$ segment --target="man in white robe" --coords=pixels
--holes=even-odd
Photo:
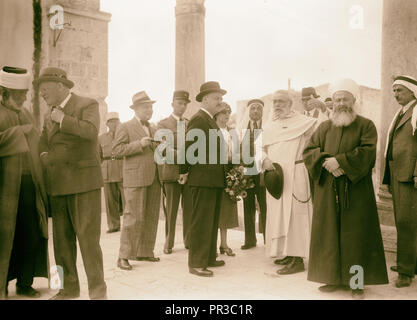
[[[282,259],[275,260],[275,264],[285,266],[276,273],[283,275],[305,271],[303,258],[308,258],[312,217],[312,203],[308,172],[303,162],[302,154],[305,145],[316,128],[317,119],[303,115],[292,110],[292,101],[287,91],[281,90],[274,93],[273,102],[272,117],[265,127],[263,134],[263,170],[274,170],[273,162],[279,163],[282,168],[284,177],[283,193],[280,199],[276,199],[268,193],[267,198],[268,218],[266,224],[266,254],[270,257],[277,257]]]

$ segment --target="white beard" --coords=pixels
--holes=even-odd
[[[345,111],[339,112],[335,112],[333,111],[330,115],[330,119],[333,124],[337,127],[346,127],[350,125],[356,118],[357,116],[356,112],[352,110],[352,111],[349,112]]]

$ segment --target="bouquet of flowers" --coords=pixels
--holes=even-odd
[[[253,179],[249,176],[244,175],[244,166],[236,166],[227,172],[226,177],[226,186],[225,191],[230,197],[234,201],[239,201],[247,196],[246,190],[254,187],[255,185]]]

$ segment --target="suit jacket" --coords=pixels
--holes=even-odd
[[[116,182],[122,182],[123,178],[123,161],[122,157],[116,157],[112,150],[112,146],[114,138],[109,131],[99,136],[99,151],[102,162],[101,163],[101,168],[104,182],[109,182],[107,183]]]
[[[159,177],[161,182],[176,182],[179,178],[179,164],[169,164],[166,163],[158,166]],[[174,157],[175,163],[177,163],[178,130],[177,121],[172,115],[162,120],[158,124],[157,129],[169,129],[173,133],[174,139],[174,145],[172,146],[169,145],[168,148],[174,149]],[[188,123],[188,119],[184,119],[185,123],[185,130]]]
[[[92,99],[72,94],[63,111],[65,115],[60,125],[54,122],[50,118],[50,114],[47,115],[41,137],[39,152],[49,152],[42,158],[47,174],[47,188],[48,194],[53,196],[75,194],[100,189],[103,185],[98,148],[98,134],[100,123],[99,107],[98,102]]]
[[[398,182],[413,182],[413,176],[417,176],[417,135],[412,136],[412,130],[411,119],[413,111],[417,104],[415,101],[409,108],[397,126],[392,138],[393,150],[393,159],[390,167],[395,171]],[[389,162],[386,158],[386,166],[383,180],[383,184],[391,184],[391,178],[389,172]],[[388,139],[390,138],[393,128],[388,133]]]
[[[123,123],[117,128],[115,138],[113,144],[113,153],[119,157],[124,157],[123,166],[123,187],[146,187],[152,184],[157,174],[157,167],[154,160],[154,150],[156,146],[154,142],[151,146],[142,147],[140,140],[144,137],[150,136],[145,131],[142,126],[136,118],[132,118],[129,122]],[[157,130],[152,124],[149,128],[152,138]]]
[[[192,186],[202,187],[225,188],[225,166],[220,163],[220,140],[222,137],[219,138],[216,144],[217,154],[217,164],[209,164],[210,145],[209,140],[209,130],[214,129],[219,130],[219,128],[214,120],[203,110],[199,110],[191,119],[188,124],[187,133],[191,130],[196,129],[201,129],[204,133],[206,152],[206,156],[205,163],[190,164],[188,159],[186,159],[185,164],[180,166],[180,174],[188,173],[188,184]],[[193,141],[186,141],[186,151],[197,139],[196,137]]]

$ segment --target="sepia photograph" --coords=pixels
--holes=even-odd
[[[83,300],[153,301],[161,317],[260,317],[260,302],[283,301],[417,300],[417,14],[417,0],[0,0],[0,301]]]

